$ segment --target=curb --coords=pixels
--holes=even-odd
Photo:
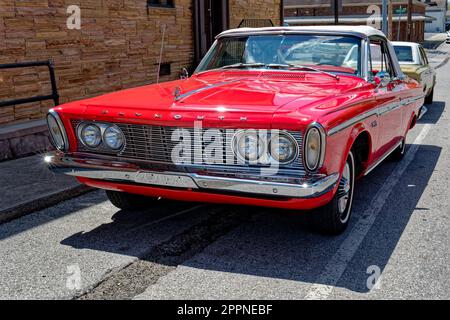
[[[61,202],[81,195],[94,190],[95,189],[84,185],[77,185],[77,186],[64,189],[51,193],[46,194],[37,198],[32,199],[18,204],[12,207],[7,208],[0,211],[0,224],[8,222],[12,220],[55,205]]]

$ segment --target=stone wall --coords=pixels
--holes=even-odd
[[[275,26],[280,25],[281,4],[281,0],[250,0],[252,1],[244,0],[229,0],[230,20],[230,28],[235,28],[239,26],[240,22],[244,19],[271,19]]]
[[[164,55],[162,61],[171,63],[171,75],[160,78],[162,82],[179,77],[179,70],[183,67],[190,67],[193,59],[192,0],[176,0],[175,8],[147,8],[145,0],[0,0],[0,63],[7,63],[53,59],[57,78],[57,84],[61,98],[61,103],[126,88],[155,82],[157,74],[157,65],[161,42],[163,25],[167,25]],[[5,100],[47,93],[51,90],[47,69],[43,67],[0,72],[0,100]],[[54,102],[44,102],[0,108],[0,125],[20,122],[42,118]],[[78,5],[81,10],[81,30],[69,30],[65,24],[69,15],[66,8],[71,5]]]

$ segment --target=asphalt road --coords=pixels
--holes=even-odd
[[[308,230],[303,216],[286,211],[259,208],[163,202],[143,212],[129,213],[118,210],[109,203],[102,191],[95,191],[21,218],[0,225],[0,299],[97,299],[101,298],[138,299],[374,299],[450,299],[450,169],[450,129],[449,104],[450,62],[438,68],[438,82],[435,92],[435,102],[408,136],[408,153],[401,163],[386,161],[365,178],[358,182],[351,225],[343,235],[336,237],[319,236]]]

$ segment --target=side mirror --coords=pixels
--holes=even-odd
[[[189,73],[186,68],[182,68],[180,74],[180,79],[185,79],[189,78]]]
[[[374,78],[375,83],[377,86],[377,88],[382,87],[386,87],[392,80],[389,73],[388,73],[384,71],[381,71],[377,73]]]

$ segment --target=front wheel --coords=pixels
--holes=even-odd
[[[337,235],[343,232],[347,227],[350,219],[353,199],[355,176],[355,166],[353,153],[350,152],[347,159],[339,184],[338,190],[332,200],[326,205],[310,213],[310,219],[312,227],[317,231],[324,234]]]

